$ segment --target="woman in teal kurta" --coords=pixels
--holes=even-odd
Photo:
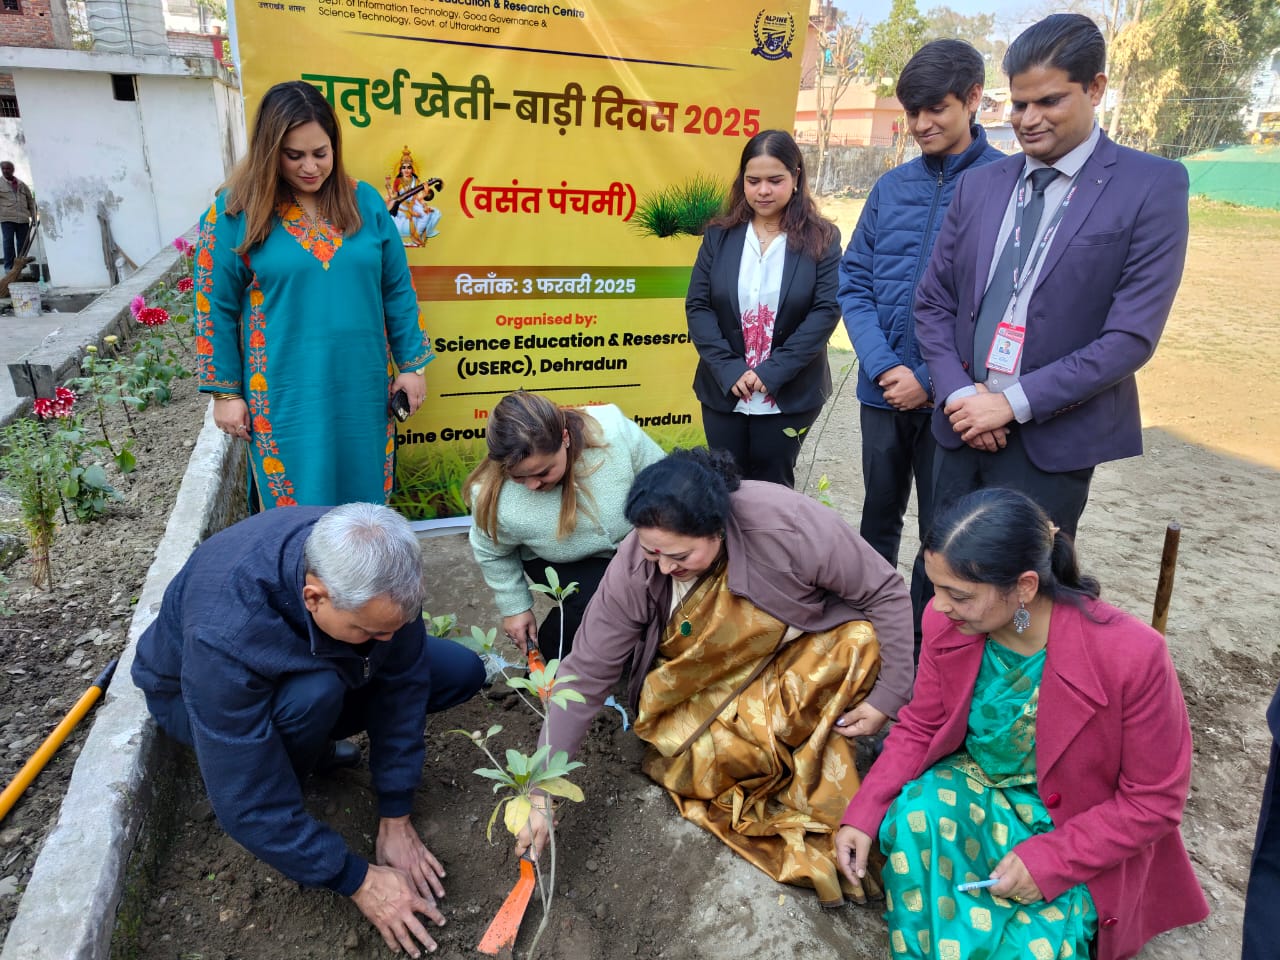
[[[348,180],[342,168],[339,126],[330,106],[313,86],[297,81],[274,86],[262,100],[248,154],[202,222],[195,265],[195,317],[199,388],[215,395],[214,420],[223,431],[250,442],[250,510],[298,504],[325,505],[356,501],[385,502],[394,484],[395,433],[387,402],[395,390],[404,389],[415,411],[426,393],[422,370],[433,357],[399,235],[376,188]]]

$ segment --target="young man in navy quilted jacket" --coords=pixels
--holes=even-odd
[[[912,309],[917,284],[922,276],[957,181],[965,171],[1003,157],[973,121],[982,97],[985,68],[982,56],[963,40],[941,39],[925,45],[906,63],[895,90],[907,116],[907,130],[922,150],[920,156],[884,174],[873,187],[840,267],[839,301],[859,364],[857,393],[860,404],[864,497],[860,535],[890,563],[897,564],[903,521],[914,476],[921,538],[931,522],[934,442],[930,428],[933,400],[928,373],[916,341]],[[932,591],[918,554],[910,577],[918,660],[920,643],[920,617]]]

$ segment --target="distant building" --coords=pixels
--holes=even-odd
[[[14,161],[18,176],[33,187],[41,221],[38,252],[52,285],[66,291],[102,290],[151,256],[194,225],[244,149],[243,107],[237,78],[226,65],[220,24],[201,21],[194,4],[176,19],[177,30],[169,30],[160,0],[87,0],[68,11],[65,0],[0,0],[9,14],[0,14],[0,157]]]
[[[1252,98],[1245,124],[1245,128],[1252,143],[1280,143],[1280,47],[1263,60],[1255,77]]]
[[[907,135],[902,108],[896,97],[877,97],[878,83],[856,76],[835,103],[831,124],[830,145],[890,146],[895,144],[895,128],[900,138]],[[821,79],[824,97],[829,98],[832,92],[831,64],[824,64],[822,37],[836,29],[835,9],[831,3],[811,0],[795,119],[795,136],[800,143],[816,143],[819,131],[818,88]],[[979,123],[1006,129],[1012,141],[1012,130],[1007,127],[1008,89],[985,91],[978,118]],[[829,103],[823,102],[824,112],[832,109]]]

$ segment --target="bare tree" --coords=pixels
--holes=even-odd
[[[827,159],[837,106],[854,79],[859,75],[861,39],[865,26],[861,17],[853,24],[848,24],[846,14],[829,3],[823,3],[815,23],[819,53],[814,80],[815,107],[817,122],[817,148],[818,158],[813,178],[814,191],[819,194],[826,193],[825,182],[828,178]]]

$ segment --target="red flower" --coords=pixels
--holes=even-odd
[[[156,307],[145,307],[138,311],[136,318],[139,323],[149,327],[157,327],[166,323],[170,318],[168,313],[164,308]]]
[[[70,417],[77,395],[66,387],[57,387],[53,398],[39,398],[33,401],[33,412],[40,419],[61,418]]]
[[[194,288],[194,281],[192,277],[182,277],[177,281],[176,288],[179,293],[191,293]]]

